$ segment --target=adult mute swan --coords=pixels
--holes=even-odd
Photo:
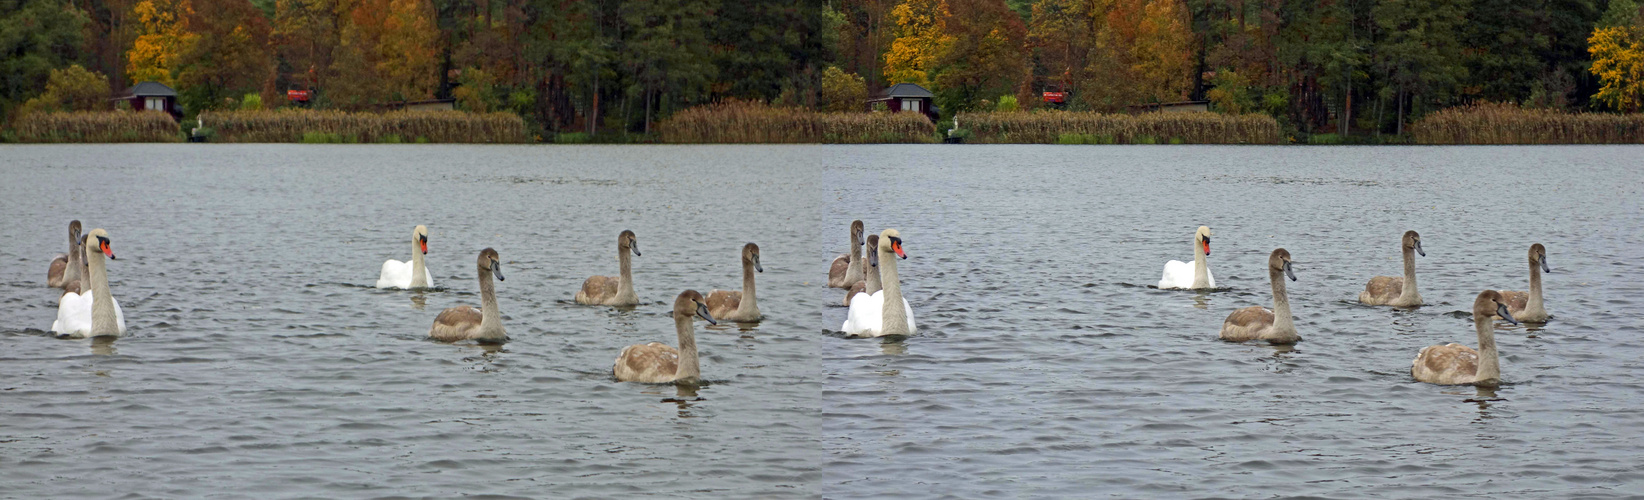
[[[87,277],[85,284],[89,289],[82,293],[66,293],[60,299],[57,318],[50,329],[61,338],[82,338],[104,336],[121,336],[126,332],[123,311],[111,294],[107,278],[105,258],[115,259],[107,232],[99,227],[87,234],[81,246],[84,250],[87,267]]]
[[[913,312],[901,293],[896,258],[907,259],[898,230],[886,229],[879,235],[876,258],[880,272],[883,289],[871,295],[864,293],[853,296],[846,320],[841,328],[849,337],[876,337],[892,335],[913,335],[916,331]]]
[[[502,342],[507,338],[501,319],[492,279],[493,274],[498,281],[506,281],[501,271],[498,254],[493,248],[486,248],[480,252],[476,263],[481,297],[481,309],[477,310],[470,306],[459,306],[446,309],[436,317],[428,335],[435,340],[445,342],[453,342],[465,340],[473,340],[484,343]]]
[[[1224,321],[1220,334],[1222,340],[1238,342],[1253,340],[1265,340],[1273,344],[1293,344],[1300,340],[1294,325],[1284,281],[1287,276],[1292,281],[1297,280],[1292,270],[1291,257],[1287,250],[1280,248],[1271,253],[1268,263],[1268,270],[1273,293],[1274,305],[1271,310],[1258,306],[1244,308],[1234,311]]]
[[[633,256],[641,256],[640,252],[637,248],[637,241],[634,231],[624,230],[618,235],[617,242],[619,265],[619,276],[593,276],[586,279],[581,288],[574,296],[575,303],[586,305],[635,306],[639,302],[634,287],[632,275],[630,250]]]
[[[427,251],[427,230],[425,226],[419,225],[414,228],[412,241],[413,245],[412,260],[405,262],[390,259],[383,263],[380,276],[375,287],[384,289],[395,288],[406,289],[429,288],[434,286],[431,276],[425,265],[425,255]]]
[[[1200,226],[1196,231],[1194,237],[1194,260],[1192,264],[1174,260],[1167,262],[1164,267],[1161,279],[1158,285],[1159,289],[1206,289],[1215,287],[1215,281],[1207,266],[1206,258],[1210,253],[1210,242],[1211,230],[1206,226]]]
[[[669,383],[673,382],[694,383],[700,378],[699,357],[694,335],[694,317],[700,317],[712,324],[717,324],[702,296],[694,290],[686,290],[677,297],[673,308],[673,312],[679,349],[659,343],[636,344],[624,348],[614,362],[613,373],[619,381],[650,383]]]
[[[1379,276],[1373,277],[1366,285],[1365,289],[1359,296],[1359,302],[1368,305],[1387,305],[1397,307],[1407,307],[1423,305],[1423,300],[1417,289],[1415,269],[1415,255],[1425,256],[1419,234],[1414,230],[1404,233],[1401,245],[1404,269],[1404,277]]]
[[[1495,341],[1493,316],[1498,316],[1511,323],[1517,324],[1497,291],[1487,290],[1480,293],[1476,299],[1472,312],[1479,343],[1478,351],[1460,344],[1434,345],[1422,349],[1412,363],[1412,374],[1418,381],[1443,385],[1472,385],[1488,387],[1498,386],[1500,381],[1499,357]]]
[[[866,258],[862,259],[862,266],[864,270],[864,279],[850,288],[843,300],[843,305],[848,308],[852,303],[852,298],[859,294],[866,294],[871,295],[882,290],[881,278],[878,269],[877,251],[868,251]],[[878,234],[868,235],[865,242],[867,248],[877,249]]]
[[[758,307],[755,286],[755,271],[762,273],[758,246],[751,242],[743,247],[740,260],[742,265],[743,288],[741,291],[713,290],[708,294],[705,301],[712,316],[718,320],[742,322],[756,322],[762,320],[762,315]]]
[[[48,267],[48,286],[55,288],[62,288],[66,289],[66,285],[79,279],[82,271],[81,266],[73,265],[81,260],[80,256],[75,255],[79,252],[78,247],[81,241],[82,226],[80,221],[72,220],[69,225],[69,253],[59,255],[51,261]]]
[[[864,229],[864,223],[860,220],[854,220],[850,225],[850,254],[837,256],[831,263],[829,273],[828,286],[832,288],[849,288],[863,279],[863,271],[860,264],[861,260],[860,254],[864,252],[862,244]]]
[[[1545,323],[1550,318],[1543,305],[1541,272],[1552,272],[1546,261],[1545,248],[1541,243],[1531,245],[1528,255],[1529,265],[1529,292],[1499,290],[1510,312],[1516,320],[1523,322]]]

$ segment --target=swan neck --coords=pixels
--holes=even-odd
[[[880,291],[883,289],[881,276],[881,272],[866,272],[866,284],[864,290],[869,295]]]
[[[1404,277],[1401,296],[1406,297],[1411,297],[1417,295],[1417,283],[1415,267],[1415,252],[1413,248],[1403,248],[1403,255]]]
[[[1474,314],[1474,320],[1478,335],[1479,349],[1479,363],[1477,373],[1476,383],[1480,385],[1498,385],[1500,377],[1499,356],[1494,336],[1494,322],[1491,316]]]
[[[1194,242],[1194,260],[1193,283],[1191,288],[1210,288],[1207,264],[1207,257],[1201,245],[1195,237]]]
[[[700,378],[700,371],[698,353],[694,335],[694,315],[676,313],[675,316],[680,358],[677,366],[676,381],[693,381]]]
[[[71,243],[70,250],[68,254],[67,263],[63,276],[63,282],[68,283],[72,281],[81,281],[85,278],[83,245],[79,244]]]
[[[1536,262],[1530,262],[1529,297],[1526,306],[1526,310],[1540,310],[1543,308],[1542,285],[1542,280],[1540,268]]]
[[[744,259],[743,264],[743,275],[742,296],[741,301],[738,307],[738,312],[756,314],[758,311],[755,282],[755,271],[753,263],[751,261]]]
[[[625,249],[619,248],[619,278],[618,297],[626,296],[635,294],[632,275],[631,262],[631,252]]]
[[[500,312],[496,297],[492,273],[487,269],[480,269],[479,274],[479,281],[482,305],[481,310],[482,318],[480,329],[482,338],[496,338],[505,336],[505,330],[501,323]]]
[[[118,324],[113,300],[107,278],[104,255],[100,253],[87,256],[90,291],[93,295],[91,332],[89,336],[118,335]],[[89,250],[89,246],[82,245]]]
[[[1273,334],[1268,336],[1268,341],[1295,342],[1297,337],[1287,293],[1286,288],[1285,276],[1282,269],[1270,269],[1270,275],[1274,304],[1273,309],[1274,315]]]
[[[879,249],[879,255],[881,278],[884,293],[881,316],[881,334],[886,335],[909,335],[907,316],[901,291],[897,269],[897,257],[891,249]]]
[[[410,284],[410,288],[426,288],[428,285],[425,264],[425,256],[421,250],[419,241],[413,237],[412,268],[412,275]]]

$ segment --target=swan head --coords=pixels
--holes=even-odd
[[[1207,257],[1212,253],[1210,249],[1211,230],[1206,226],[1199,226],[1196,231],[1195,236],[1195,241]]]
[[[907,256],[903,248],[903,243],[898,231],[894,229],[886,229],[880,235],[878,242],[878,247],[880,251],[889,251],[893,252],[902,259],[906,259]]]
[[[413,240],[418,244],[421,251],[425,255],[428,251],[427,243],[428,239],[427,236],[428,232],[426,227],[423,225],[418,225],[414,227]]]
[[[98,228],[91,231],[84,236],[84,245],[94,245],[103,255],[112,260],[116,259],[115,255],[111,248],[110,240],[107,233],[104,229]]]
[[[879,262],[878,259],[878,251],[873,251],[868,253],[868,263],[870,267],[877,267]],[[877,249],[878,247],[879,235],[868,235],[866,241],[867,246]]]
[[[69,224],[70,245],[76,245],[80,243],[82,238],[82,223],[78,220],[72,220]]]
[[[1519,322],[1511,316],[1503,298],[1500,293],[1494,290],[1485,290],[1479,294],[1475,301],[1473,312],[1475,321],[1487,321],[1491,315],[1495,315],[1512,324],[1519,324]]]
[[[676,299],[673,312],[675,318],[689,318],[694,315],[699,317],[716,326],[717,322],[710,314],[705,300],[701,294],[694,290],[685,290]]]
[[[1283,248],[1279,248],[1274,250],[1270,256],[1269,263],[1271,271],[1277,272],[1281,271],[1292,281],[1296,281],[1297,279],[1292,270],[1292,260],[1289,252]]]
[[[1421,238],[1417,232],[1413,230],[1411,230],[1404,233],[1402,241],[1404,249],[1408,250],[1413,249],[1421,256],[1425,256],[1425,253],[1422,248],[1421,243]]]
[[[641,254],[637,247],[637,240],[634,232],[630,230],[623,230],[619,235],[618,239],[619,251],[631,251],[636,256],[640,256]]]
[[[1551,270],[1546,261],[1546,252],[1544,246],[1539,243],[1535,243],[1530,248],[1528,255],[1529,260],[1532,265],[1539,265],[1544,273],[1551,273]]]
[[[851,237],[858,241],[862,241],[865,231],[865,226],[862,220],[855,220],[850,224]]]
[[[743,247],[742,254],[742,258],[745,263],[751,263],[758,272],[763,272],[760,260],[759,248],[755,243],[749,242]]]
[[[496,277],[498,281],[506,281],[500,270],[500,259],[497,252],[491,248],[486,248],[479,253],[477,261],[477,267],[481,273],[490,273]]]

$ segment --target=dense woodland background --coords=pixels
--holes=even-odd
[[[138,81],[157,80],[176,88],[189,115],[205,110],[282,107],[289,89],[312,89],[316,108],[371,110],[390,102],[454,97],[460,110],[518,112],[536,133],[649,133],[657,120],[690,106],[735,99],[827,111],[861,111],[865,97],[896,82],[915,82],[933,89],[945,117],[957,112],[1041,107],[1043,90],[1066,91],[1068,110],[1125,111],[1139,104],[1205,99],[1219,112],[1271,114],[1289,134],[1400,135],[1412,120],[1442,108],[1485,101],[1573,111],[1637,111],[1644,100],[1644,16],[1633,0],[465,0],[0,0],[0,112],[7,120],[32,111],[108,108],[108,97]]]

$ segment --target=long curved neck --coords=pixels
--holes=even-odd
[[[1193,241],[1194,249],[1194,275],[1192,288],[1210,288],[1207,264],[1207,257],[1204,251],[1203,246],[1196,236]]]
[[[1542,294],[1542,282],[1540,269],[1537,262],[1531,261],[1530,264],[1529,297],[1525,309],[1532,311],[1538,311],[1544,309]]]
[[[1477,372],[1476,384],[1483,385],[1499,385],[1500,374],[1499,357],[1494,337],[1494,325],[1492,316],[1475,314],[1474,318],[1478,336],[1479,346],[1479,362]]]
[[[743,261],[743,283],[742,296],[737,311],[746,314],[758,314],[758,309],[755,282],[755,270],[752,261],[745,259]]]
[[[1286,290],[1285,279],[1282,269],[1270,269],[1270,279],[1272,288],[1274,303],[1273,309],[1275,318],[1273,328],[1274,332],[1268,340],[1289,341],[1293,342],[1296,338],[1296,331]]]
[[[81,245],[88,250],[87,260],[90,285],[89,289],[93,294],[91,336],[112,335],[118,335],[118,325],[113,301],[107,278],[104,256],[100,253],[89,255],[89,246]]]
[[[852,231],[851,238],[851,251],[848,258],[848,265],[845,280],[849,282],[860,280],[867,271],[867,259],[865,258],[867,250],[863,248],[862,242],[856,232]]]
[[[880,249],[878,258],[884,295],[881,317],[881,334],[886,335],[905,335],[909,334],[907,315],[904,306],[904,300],[901,293],[895,252],[888,249]]]
[[[79,281],[85,278],[84,274],[85,260],[84,261],[83,245],[75,243],[71,243],[70,250],[63,275],[63,282]]]
[[[411,288],[425,288],[428,286],[427,279],[427,274],[425,266],[425,256],[420,247],[420,243],[417,238],[413,238],[412,245],[413,249],[412,258],[412,276],[410,284]]]
[[[1406,246],[1403,250],[1403,259],[1404,273],[1403,288],[1401,291],[1401,297],[1419,297],[1417,286],[1415,266],[1415,249]]]
[[[632,276],[631,261],[631,252],[623,248],[619,244],[619,278],[618,297],[634,296],[635,293]]]
[[[880,291],[883,289],[882,281],[880,272],[870,272],[872,271],[866,273],[866,282],[864,291],[870,295]]]
[[[676,381],[693,381],[700,378],[700,372],[698,352],[694,336],[694,316],[675,312],[675,316],[679,347],[680,358],[677,366]]]
[[[482,302],[481,309],[482,317],[478,339],[493,339],[505,337],[505,329],[501,324],[500,312],[495,293],[492,273],[487,269],[481,268],[479,272],[479,282]]]

